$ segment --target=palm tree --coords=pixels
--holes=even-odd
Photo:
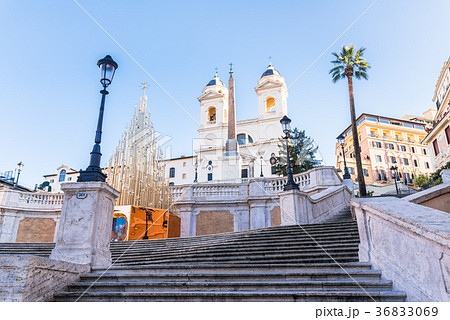
[[[337,81],[346,77],[348,81],[349,96],[352,128],[354,152],[355,154],[360,196],[367,196],[366,187],[364,179],[358,136],[356,122],[355,108],[353,90],[353,75],[358,79],[363,78],[367,80],[368,79],[367,70],[370,67],[363,57],[363,54],[366,48],[361,48],[355,52],[355,45],[350,46],[343,46],[342,50],[339,54],[335,53],[331,53],[335,56],[336,60],[330,62],[335,65],[329,72],[332,76],[333,83],[336,83]]]

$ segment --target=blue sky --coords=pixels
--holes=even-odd
[[[14,170],[19,160],[25,164],[20,181],[30,186],[43,181],[42,175],[52,173],[63,163],[77,169],[86,168],[93,143],[100,99],[100,87],[97,60],[109,53],[119,65],[106,102],[102,144],[103,163],[109,158],[132,114],[141,94],[140,83],[149,82],[148,96],[156,129],[171,138],[172,156],[192,154],[190,138],[197,135],[197,124],[160,88],[147,75],[73,0],[23,1],[3,0],[0,4],[0,37],[2,44],[0,55],[0,172]],[[80,4],[166,89],[195,119],[199,119],[199,105],[197,98],[217,67],[222,79],[227,78],[228,64],[233,61],[235,68],[237,114],[238,120],[257,117],[257,101],[254,89],[260,76],[266,68],[269,55],[289,87],[311,64],[373,1],[354,0],[332,1],[97,1],[78,0]],[[367,48],[365,56],[372,67],[369,71],[369,81],[356,81],[355,86],[356,113],[368,112],[393,117],[400,117],[405,114],[419,114],[431,107],[435,84],[443,64],[450,56],[450,43],[448,39],[450,2],[444,0],[416,1],[400,0],[396,1],[380,0],[289,90],[288,109],[293,125],[303,129],[314,138],[327,164],[335,165],[334,147],[336,136],[349,124],[350,118],[346,82],[333,84],[329,75],[331,52],[339,51],[343,43]]]

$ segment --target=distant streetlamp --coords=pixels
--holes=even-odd
[[[398,171],[398,167],[396,166],[391,166],[390,170],[391,170],[394,177],[395,185],[396,189],[396,193],[399,194],[399,190],[397,184]]]
[[[146,239],[145,240],[149,239],[148,234],[148,221],[152,221],[153,223],[152,211],[151,209],[147,209],[145,210],[146,220],[146,228],[145,233],[142,239]]]
[[[24,165],[22,162],[20,162],[16,165],[18,166],[17,176],[14,184],[14,188],[16,188],[18,184],[20,173]]]
[[[260,177],[264,177],[263,174],[263,156],[260,156],[260,166],[261,168]]]
[[[101,141],[103,117],[105,100],[106,95],[110,93],[106,89],[111,83],[116,69],[118,68],[118,64],[108,55],[106,57],[98,61],[97,65],[100,67],[101,77],[100,81],[103,87],[103,88],[100,92],[102,96],[97,128],[95,139],[95,143],[90,157],[90,163],[85,171],[80,170],[80,174],[77,180],[78,182],[99,181],[104,182],[106,179],[106,175],[101,171],[100,164],[101,157],[100,146]]]
[[[351,177],[348,170],[346,163],[344,147],[344,144],[345,138],[341,133],[337,138],[339,144],[341,145],[343,158],[344,162],[344,173],[343,178],[346,179],[351,179]]]
[[[193,182],[195,183],[198,182],[198,158],[196,158],[195,165],[195,178]]]
[[[287,170],[288,176],[287,174],[288,180],[285,186],[284,187],[284,191],[293,190],[299,190],[299,186],[295,182],[293,178],[293,176],[290,159],[289,150],[289,146],[288,142],[290,130],[290,124],[291,120],[286,116],[285,116],[280,120],[281,126],[282,124],[282,129],[285,134],[286,143],[287,159]]]

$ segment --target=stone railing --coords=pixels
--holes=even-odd
[[[237,185],[228,185],[224,184],[226,185],[213,185],[197,186],[193,186],[192,191],[192,196],[194,197],[217,196],[239,196],[239,186]]]
[[[256,196],[259,197],[263,196],[272,197],[283,191],[283,187],[287,182],[287,177],[278,177],[274,178],[263,178],[247,179],[243,180],[239,183],[196,183],[191,185],[173,186],[171,188],[173,198],[175,202],[183,200],[194,200],[197,198],[203,198],[207,200],[215,201],[219,198],[231,198],[236,199],[238,198],[242,200]],[[338,186],[342,184],[342,180],[338,176],[334,167],[324,167],[326,166],[312,169],[306,172],[294,175],[294,181],[298,184],[301,191],[309,192],[311,191],[318,192],[332,186]],[[257,187],[252,186],[257,184]]]
[[[385,197],[381,198],[353,198],[351,202],[352,210],[358,224],[360,239],[359,252],[360,262],[370,261],[375,268],[381,269],[384,277],[392,280],[395,289],[405,291],[407,295],[407,301],[428,301],[435,302],[450,301],[450,217],[448,213],[406,201],[408,197],[401,199],[393,197]]]
[[[61,209],[63,201],[63,194],[47,193],[41,192],[37,193],[33,192],[23,192],[15,190],[0,190],[0,207],[8,208],[27,209],[25,210],[35,209],[50,210]]]

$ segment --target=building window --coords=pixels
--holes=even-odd
[[[354,170],[353,167],[348,167],[349,172],[352,176],[354,174]]]
[[[212,181],[213,179],[213,174],[212,173],[208,173],[207,178],[208,181]]]
[[[268,97],[266,100],[266,112],[270,113],[274,113],[275,111],[275,99],[272,97]]]
[[[253,139],[250,135],[247,136],[248,142],[249,143],[253,143],[254,142]]]
[[[401,145],[400,148],[401,151],[406,152],[406,146]]]
[[[386,179],[386,175],[384,171],[384,170],[381,169],[380,172],[380,180],[384,181],[388,180]]]
[[[412,153],[415,153],[415,149],[416,148],[412,147],[411,148]]]
[[[426,149],[422,149],[423,154],[426,155],[427,155],[427,153]]]
[[[62,170],[60,173],[59,182],[61,182],[65,181],[66,174],[66,170]]]
[[[215,123],[216,121],[216,108],[212,106],[208,110],[208,122],[211,123]]]
[[[169,169],[169,178],[174,178],[175,176],[175,168],[173,167]]]
[[[71,181],[72,179],[72,177],[68,177],[68,179],[66,180]]]
[[[450,126],[447,126],[445,130],[446,137],[447,141],[447,144],[450,144]]]
[[[394,145],[391,143],[389,143],[385,146],[387,146],[387,149],[394,150]]]
[[[183,162],[183,167],[186,167],[186,162]]]
[[[396,158],[394,156],[390,156],[390,162],[394,164],[395,162],[396,164]]]
[[[428,162],[425,162],[425,166],[428,170],[430,167]]]
[[[170,182],[169,185],[170,186],[174,186],[174,182]]]
[[[381,142],[374,142],[375,147],[380,148],[382,148]]]
[[[271,167],[271,172],[272,174],[276,174],[276,167],[274,166]]]
[[[54,179],[50,179],[50,183],[54,183]]]
[[[241,178],[248,178],[248,169],[242,169],[241,172]]]
[[[369,176],[368,171],[367,169],[363,169],[363,175],[367,177]]]
[[[186,179],[186,173],[183,173],[182,175],[182,179]]]
[[[417,167],[418,167],[418,161],[414,159],[413,162],[414,162],[414,166]]]
[[[377,162],[382,162],[382,159],[380,155],[378,155],[376,156]]]
[[[245,145],[246,143],[246,135],[244,134],[238,134],[237,137],[237,141],[239,145]]]
[[[404,165],[408,166],[409,164],[409,162],[407,158],[402,158],[402,161]]]
[[[436,139],[433,141],[433,146],[435,155],[436,157],[439,153],[439,148],[437,140]]]

